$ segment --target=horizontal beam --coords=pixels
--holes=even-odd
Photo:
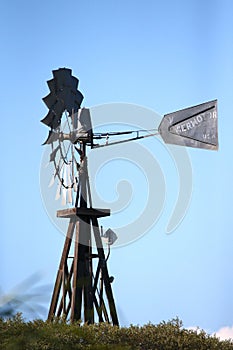
[[[110,216],[110,209],[91,208],[84,208],[78,207],[80,208],[71,208],[57,211],[57,217],[62,218],[70,218],[74,216],[78,216],[79,217],[83,216],[94,217],[103,217]]]

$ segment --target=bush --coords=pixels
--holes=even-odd
[[[221,341],[215,337],[210,336],[203,331],[198,331],[184,329],[182,323],[178,318],[167,322],[162,321],[159,325],[154,325],[150,323],[141,327],[132,325],[128,328],[124,327],[120,328],[104,323],[91,325],[69,324],[62,320],[57,319],[54,323],[35,320],[32,322],[24,322],[21,315],[17,314],[14,318],[5,320],[0,319],[0,334],[1,338],[0,349],[3,350],[77,350],[81,349],[98,350],[199,350],[228,350],[233,349],[233,342],[229,341]]]

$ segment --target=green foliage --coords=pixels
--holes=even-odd
[[[182,323],[178,318],[167,322],[162,321],[159,325],[154,325],[150,323],[141,327],[132,325],[128,328],[124,327],[120,328],[104,323],[91,325],[67,324],[64,320],[58,319],[52,323],[39,320],[35,320],[32,322],[24,322],[20,313],[13,318],[5,320],[0,319],[0,350],[77,350],[81,349],[98,350],[199,350],[228,350],[233,349],[233,342],[229,341],[221,341],[215,337],[211,337],[203,331],[196,331],[184,329]]]

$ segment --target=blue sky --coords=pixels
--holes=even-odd
[[[48,112],[41,99],[49,92],[46,83],[52,76],[51,71],[60,67],[69,67],[80,80],[79,87],[85,97],[83,105],[89,107],[110,103],[127,103],[139,105],[154,111],[160,115],[217,98],[219,110],[219,141],[220,147],[218,152],[192,149],[188,150],[193,172],[193,184],[192,199],[186,216],[176,231],[168,236],[165,231],[176,197],[178,182],[172,161],[163,157],[163,147],[158,143],[148,146],[151,151],[156,150],[156,158],[161,164],[167,186],[167,194],[163,211],[156,225],[145,235],[134,243],[112,251],[109,268],[116,278],[113,286],[121,324],[143,324],[149,321],[156,323],[177,316],[181,318],[186,326],[199,326],[212,333],[225,326],[233,327],[232,237],[233,217],[231,213],[232,194],[232,131],[231,122],[233,90],[233,6],[231,0],[193,1],[151,1],[137,2],[128,0],[122,1],[39,1],[1,1],[0,9],[1,43],[1,123],[3,127],[1,140],[2,158],[1,183],[1,227],[0,250],[1,287],[5,292],[36,271],[42,271],[42,283],[53,283],[59,260],[64,238],[56,229],[47,216],[41,199],[39,181],[40,166],[43,149],[40,144],[46,139],[47,130],[39,121]],[[136,195],[133,201],[131,214],[140,207],[140,196]],[[125,170],[132,185],[136,180],[128,164]],[[106,196],[104,184],[98,181],[98,187]],[[122,223],[126,219],[122,210]]]

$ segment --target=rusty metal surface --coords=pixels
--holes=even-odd
[[[217,100],[213,100],[199,105],[188,108],[165,115],[160,124],[159,128],[159,132],[162,138],[165,143],[205,149],[214,150],[218,150],[218,123],[217,104]]]

